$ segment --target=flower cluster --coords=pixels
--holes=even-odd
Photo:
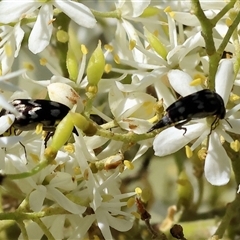
[[[240,13],[233,10],[239,3],[222,1],[213,2],[199,1],[129,1],[119,0],[105,5],[100,2],[91,2],[80,3],[72,0],[30,1],[19,1],[2,0],[0,4],[0,84],[2,91],[0,98],[0,104],[3,109],[0,113],[0,143],[2,186],[11,179],[10,190],[15,192],[19,202],[13,217],[9,216],[7,212],[2,213],[1,220],[16,219],[21,231],[19,239],[40,239],[45,236],[49,239],[92,239],[96,237],[107,239],[119,238],[123,232],[133,233],[137,213],[130,203],[136,196],[136,191],[121,188],[121,177],[133,168],[133,164],[144,157],[149,148],[153,148],[155,156],[161,157],[174,154],[185,147],[190,149],[190,157],[195,156],[204,148],[204,157],[197,158],[204,166],[204,174],[207,181],[215,186],[226,185],[230,180],[233,172],[237,174],[230,161],[236,161],[230,151],[240,152],[237,137],[240,133],[239,96],[239,43],[237,35]],[[167,108],[180,98],[204,89],[214,91],[222,98],[226,112],[224,119],[217,119],[215,114],[205,117],[201,117],[181,119],[181,108],[176,109],[177,117],[169,120],[164,129],[148,132],[152,125],[168,115]],[[31,105],[24,104],[20,101],[17,109],[10,102],[15,99],[32,99]],[[192,208],[193,201],[191,197],[184,196],[188,200],[178,206],[180,211],[182,206],[188,210]],[[47,104],[37,105],[35,99],[45,99]],[[138,193],[137,200],[144,203],[144,194]],[[176,126],[186,120],[183,131]],[[62,104],[70,111],[63,115]],[[144,208],[144,215],[139,209],[137,214],[150,216]],[[192,188],[189,180],[188,190]],[[140,234],[131,236],[140,238]],[[223,55],[230,52],[229,56]]]

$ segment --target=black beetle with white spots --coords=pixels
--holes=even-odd
[[[203,90],[199,91],[179,99],[168,107],[166,110],[167,114],[148,131],[149,132],[175,123],[175,127],[180,129],[184,129],[184,134],[186,133],[186,129],[182,126],[188,122],[193,119],[197,119],[204,118],[210,116],[217,116],[212,124],[212,126],[220,119],[224,119],[226,111],[222,97],[217,93],[208,89]]]

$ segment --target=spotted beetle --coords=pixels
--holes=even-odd
[[[180,129],[184,129],[184,135],[186,132],[186,128],[181,127],[188,122],[193,119],[197,119],[215,115],[217,117],[212,124],[212,126],[220,119],[224,119],[226,111],[222,97],[218,94],[208,89],[203,90],[199,91],[179,99],[168,107],[166,110],[166,115],[147,132],[150,132],[156,129],[160,128],[176,123],[175,127]]]
[[[9,103],[11,103],[14,107],[20,114],[19,116],[15,117],[15,119],[11,126],[7,131],[8,133],[3,134],[3,136],[8,134],[9,135],[13,134],[17,135],[16,131],[29,131],[34,130],[38,124],[43,124],[43,131],[49,132],[45,138],[45,147],[47,142],[52,135],[59,121],[60,121],[67,115],[70,110],[69,107],[58,102],[48,100],[40,99],[16,99]],[[0,116],[6,115],[12,112],[2,109],[0,113]],[[74,127],[74,132],[77,133],[76,129]]]

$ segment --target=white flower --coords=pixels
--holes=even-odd
[[[5,25],[0,27],[0,34],[1,38],[0,47],[0,57],[2,74],[4,75],[9,72],[12,66],[14,60],[18,55],[21,45],[22,40],[24,35],[24,31],[20,28],[20,23],[18,23],[13,27]]]
[[[96,21],[91,12],[85,5],[73,1],[67,0],[63,1],[59,0],[54,0],[45,2],[33,0],[25,1],[15,1],[14,3],[10,0],[4,0],[0,2],[0,22],[5,23],[9,23],[15,21],[17,21],[25,15],[30,14],[39,9],[37,16],[37,19],[31,32],[29,39],[29,48],[34,54],[41,52],[49,43],[52,33],[53,27],[52,23],[53,19],[53,9],[54,7],[58,8],[64,12],[72,20],[78,24],[85,27],[90,28],[94,27]]]
[[[81,135],[77,137],[75,134],[75,157],[79,165],[82,172],[88,173],[88,178],[84,182],[85,187],[84,194],[80,192],[80,196],[90,200],[90,206],[93,210],[93,214],[87,216],[83,219],[84,225],[79,224],[76,228],[73,235],[69,239],[76,239],[76,237],[83,237],[87,232],[92,224],[95,220],[103,235],[104,239],[113,239],[110,229],[110,227],[122,232],[127,231],[131,228],[133,223],[129,219],[132,215],[120,209],[124,206],[126,206],[126,202],[122,200],[132,196],[136,193],[131,193],[121,194],[119,187],[119,180],[118,178],[119,172],[116,168],[115,172],[110,173],[104,172],[98,172],[97,174],[93,174],[86,160],[87,159],[91,159],[92,157],[89,153],[86,145]],[[122,219],[118,217],[120,215],[124,217]]]
[[[219,120],[219,124],[215,129],[211,129],[211,122],[210,124],[204,119],[191,121],[193,124],[186,125],[187,132],[183,136],[183,131],[174,127],[170,127],[160,133],[154,140],[153,146],[155,151],[155,155],[159,156],[163,156],[174,153],[193,140],[197,139],[193,144],[191,148],[193,150],[205,140],[210,133],[207,156],[205,160],[205,165],[204,172],[207,180],[214,185],[225,185],[230,179],[231,168],[230,159],[227,155],[220,141],[220,135],[228,142],[233,142],[233,139],[225,132],[227,131],[235,133],[240,133],[240,120],[234,119],[231,115],[240,108],[238,104],[234,109],[230,110],[226,113],[225,119]],[[233,83],[234,77],[233,68],[233,64],[231,60],[224,60],[220,63],[216,77],[216,92],[221,95],[226,106]],[[176,70],[172,70],[169,74],[169,79],[174,89],[180,93],[180,95],[184,96],[192,92],[194,88],[191,89],[187,83],[189,76]],[[178,77],[178,83],[174,80]],[[179,78],[180,74],[182,78]]]

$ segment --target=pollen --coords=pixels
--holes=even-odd
[[[230,101],[233,102],[238,101],[240,98],[240,96],[239,96],[236,94],[231,93],[230,96]]]
[[[85,55],[89,52],[88,51],[87,47],[83,44],[81,44],[81,50],[84,55]]]
[[[112,45],[106,44],[104,45],[104,49],[110,52],[114,51],[112,50],[114,49]]]
[[[193,155],[193,153],[191,149],[187,144],[185,147],[185,151],[187,158],[191,158]]]
[[[127,203],[127,207],[130,208],[135,204],[135,198],[132,197],[128,199]]]
[[[130,170],[133,170],[134,169],[134,165],[129,161],[128,160],[124,160],[124,164],[126,167],[127,168]]]
[[[137,219],[141,219],[141,218],[140,214],[136,212],[132,212],[131,214]]]
[[[68,144],[64,146],[64,150],[69,153],[74,153],[75,152],[75,148],[73,144],[69,143]]]
[[[41,58],[40,61],[40,65],[45,66],[47,63],[47,59],[45,58]]]
[[[69,38],[68,33],[66,31],[62,30],[58,30],[56,36],[58,41],[62,43],[64,43],[68,42]]]
[[[198,152],[198,156],[201,161],[205,160],[207,153],[207,149],[205,148],[201,148]]]
[[[111,72],[112,68],[112,65],[110,64],[106,64],[104,68],[104,71],[107,73]]]
[[[31,153],[29,154],[32,159],[35,163],[39,163],[40,161],[39,156],[35,154]]]
[[[43,132],[43,125],[44,124],[41,123],[37,124],[35,131],[36,134],[39,134]]]
[[[136,187],[138,188],[135,188],[135,191],[137,195],[141,195],[142,193],[142,189],[140,187]]]
[[[240,142],[238,140],[234,140],[236,141],[230,143],[230,145],[231,149],[232,149],[236,152],[238,152],[240,149]]]
[[[225,22],[228,27],[232,25],[232,23],[233,23],[231,19],[227,18]]]
[[[190,82],[190,86],[197,86],[202,84],[202,79],[200,78],[196,78],[194,79]]]
[[[118,55],[116,53],[114,56],[114,61],[118,64],[120,64],[120,59]]]
[[[74,167],[73,171],[74,169],[74,174],[77,175],[81,174],[81,170],[80,167]]]
[[[7,42],[4,46],[4,49],[7,56],[10,57],[14,54],[13,53],[11,45],[8,43]]]
[[[23,64],[24,68],[30,71],[34,70],[34,66],[31,64],[27,62],[24,62]]]
[[[131,40],[129,44],[129,50],[133,50],[134,49],[136,45],[136,41],[135,40]]]
[[[171,7],[169,6],[165,8],[164,11],[164,12],[168,13],[172,11]]]

